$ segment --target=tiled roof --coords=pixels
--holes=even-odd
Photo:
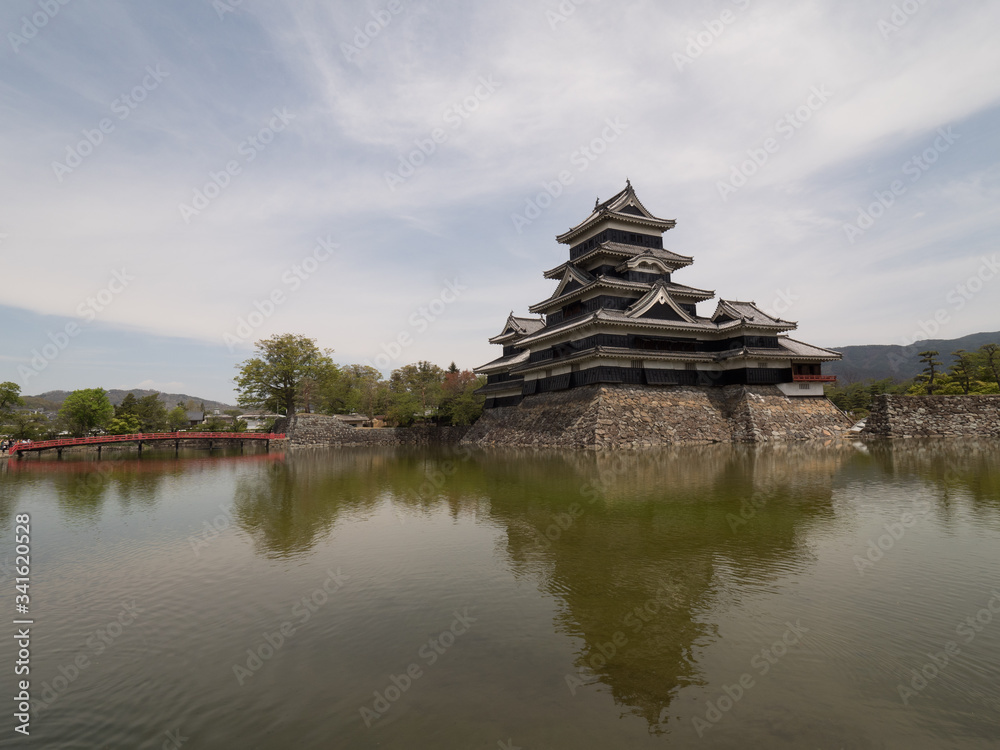
[[[612,218],[621,221],[654,227],[662,231],[672,228],[677,223],[673,220],[662,219],[654,216],[644,207],[635,194],[630,182],[627,182],[626,188],[602,203],[596,203],[592,213],[580,223],[557,237],[557,241],[568,244],[575,237],[591,226],[603,220]],[[625,210],[632,207],[632,211]]]
[[[476,374],[495,370],[500,369],[526,361],[529,356],[529,351],[523,351],[516,354],[501,357],[479,367],[473,369]]]

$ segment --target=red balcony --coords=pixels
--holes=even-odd
[[[817,375],[793,374],[793,382],[809,382],[832,383],[836,382],[837,377],[832,375]]]

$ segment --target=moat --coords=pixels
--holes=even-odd
[[[150,451],[141,458],[49,458],[0,464],[0,577],[12,591],[14,517],[29,512],[32,525],[32,691],[36,706],[28,748],[157,747],[178,734],[186,747],[649,748],[988,748],[1000,731],[1000,442],[922,441],[852,443],[843,439],[821,443],[687,446],[625,453],[486,451],[470,448],[358,448],[247,455]],[[0,661],[13,663],[13,644],[0,640]]]

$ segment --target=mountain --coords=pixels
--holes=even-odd
[[[938,358],[948,367],[953,361],[952,352],[961,349],[971,352],[988,343],[1000,343],[1000,332],[989,333],[977,333],[955,339],[945,340],[937,339],[921,340],[907,347],[896,345],[866,345],[830,347],[843,355],[843,360],[824,364],[824,372],[837,376],[841,386],[869,378],[877,380],[888,378],[900,381],[909,379],[922,372],[925,366],[919,362],[919,352],[936,349],[940,354]]]
[[[182,394],[159,393],[159,398],[169,410],[175,407],[178,403],[185,404],[190,400],[198,407],[203,403],[207,411],[231,409],[236,407],[230,404]],[[36,396],[26,396],[25,399],[29,406],[53,411],[57,410],[70,392],[57,390],[43,393]],[[152,390],[134,389],[128,390],[113,389],[106,392],[112,404],[116,406],[120,404],[127,394],[132,393],[138,398],[159,392]],[[40,403],[36,406],[29,399],[42,401],[45,406]]]

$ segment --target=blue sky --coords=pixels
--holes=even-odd
[[[799,323],[798,337],[820,345],[907,343],[924,330],[944,339],[998,328],[997,252],[1000,134],[1000,5],[984,2],[621,2],[582,0],[500,3],[201,1],[153,4],[77,0],[7,1],[0,9],[0,155],[0,380],[14,380],[27,393],[86,387],[150,387],[233,401],[232,376],[256,339],[283,332],[302,333],[335,350],[337,362],[371,362],[385,371],[421,359],[473,368],[498,354],[488,343],[512,308],[521,314],[555,288],[540,275],[567,257],[554,238],[631,180],[648,210],[678,223],[665,237],[666,247],[697,259],[675,279],[731,299],[748,299]]]

